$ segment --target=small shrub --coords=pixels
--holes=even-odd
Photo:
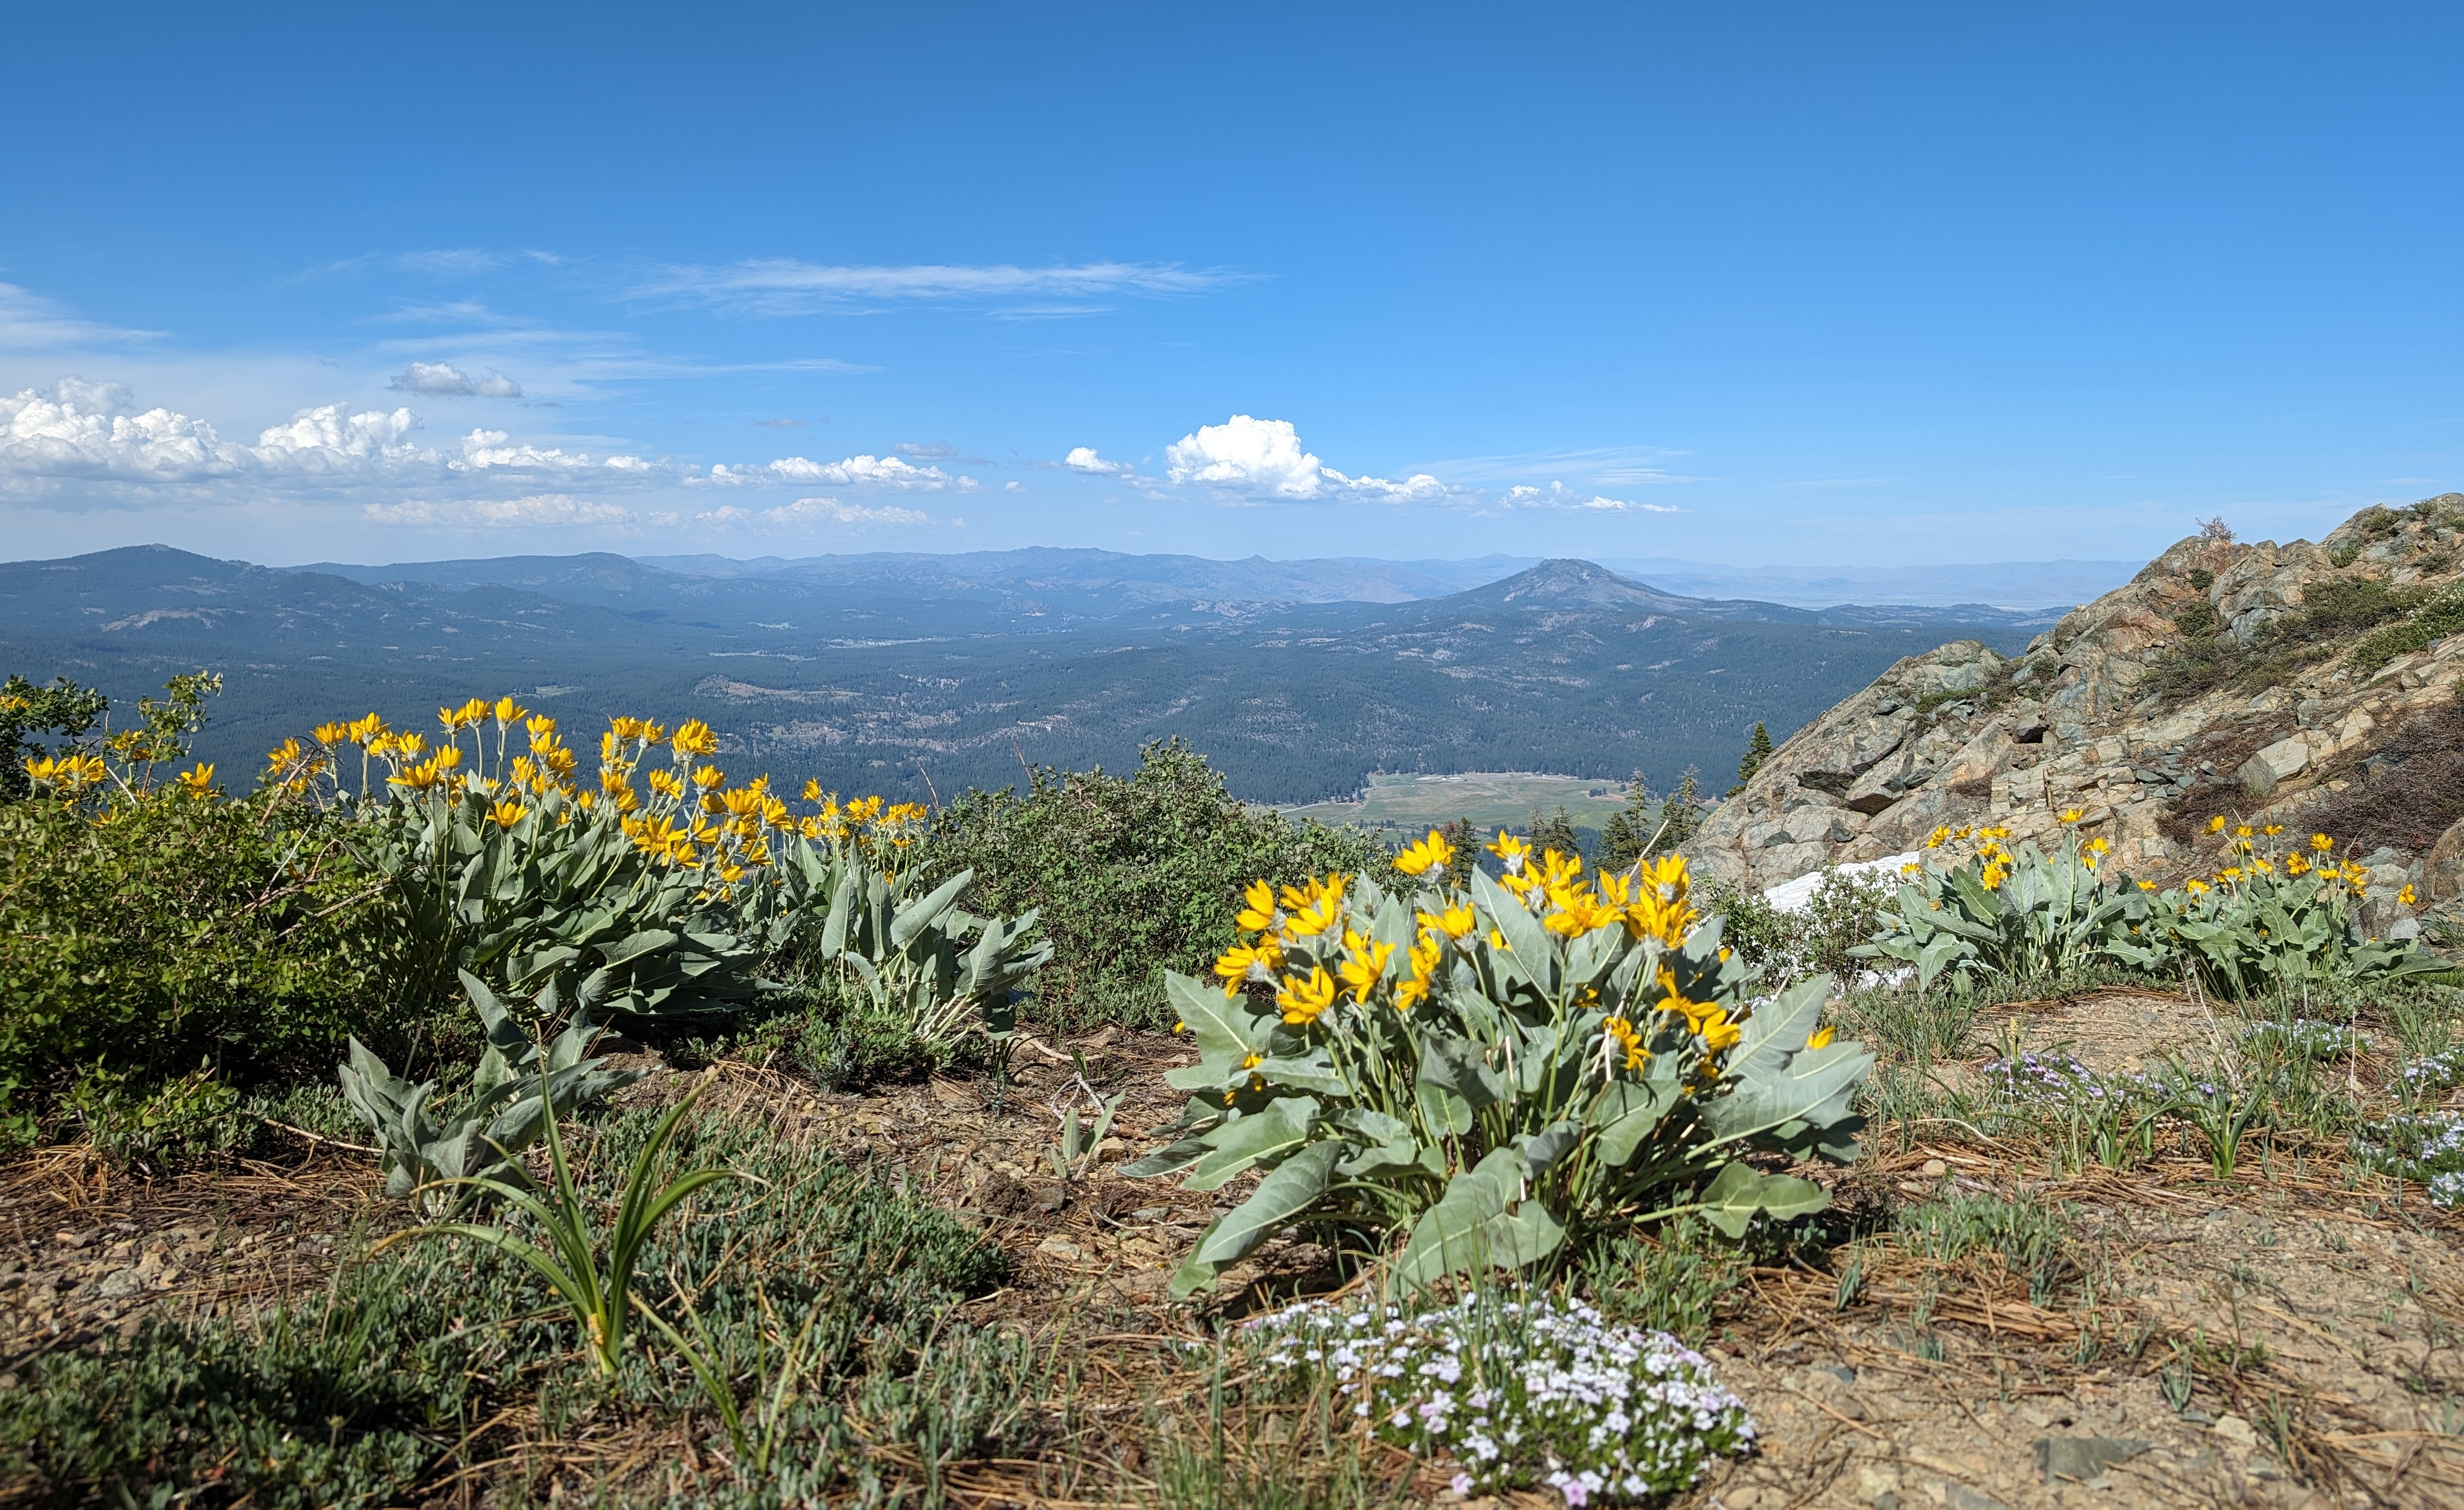
[[[2464,591],[2452,590],[2427,603],[2402,622],[2382,628],[2365,636],[2351,653],[2352,665],[2365,672],[2372,672],[2398,656],[2425,649],[2451,634],[2464,632]]]
[[[1376,841],[1362,833],[1291,822],[1240,804],[1201,756],[1176,741],[1147,745],[1137,770],[1127,776],[1038,769],[1027,791],[973,792],[935,813],[915,866],[928,885],[971,871],[978,904],[1004,915],[1033,911],[1056,953],[1029,1012],[1059,1028],[1114,1023],[1166,1028],[1173,1019],[1163,992],[1167,969],[1199,970],[1234,941],[1232,920],[1243,885],[1261,876],[1279,885],[1335,869],[1355,875],[1375,868],[1382,853]]]
[[[1368,1301],[1309,1301],[1248,1323],[1246,1331],[1267,1375],[1324,1380],[1375,1435],[1416,1456],[1456,1465],[1452,1487],[1458,1496],[1546,1486],[1571,1506],[1596,1500],[1637,1502],[1691,1487],[1714,1458],[1749,1452],[1758,1432],[1743,1402],[1715,1383],[1708,1362],[1665,1334],[1615,1325],[1589,1306],[1553,1297],[1473,1292],[1452,1306],[1416,1312]]]
[[[99,1064],[134,1091],[209,1062],[234,1087],[271,1077],[316,1073],[354,1032],[379,1038],[408,1021],[408,1010],[389,990],[400,950],[391,902],[353,883],[335,833],[320,821],[258,797],[238,804],[198,800],[175,788],[74,804],[42,795],[0,808],[0,1116],[27,1120],[41,1106],[43,1087],[75,1067]]]
[[[776,1006],[737,1045],[738,1052],[805,1077],[826,1090],[851,1091],[878,1084],[916,1081],[949,1069],[958,1061],[958,1046],[919,1036],[903,1013],[876,1006],[868,995],[846,993],[827,981],[803,984],[784,1007]]]
[[[130,1085],[125,1076],[99,1067],[89,1072],[67,1096],[66,1104],[97,1152],[115,1163],[156,1175],[185,1165],[214,1161],[250,1145],[254,1126],[240,1111],[238,1094],[205,1068],[149,1090]]]

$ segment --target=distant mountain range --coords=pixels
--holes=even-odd
[[[1300,802],[1356,790],[1371,770],[1544,770],[1618,780],[1639,768],[1663,788],[1690,765],[1720,787],[1756,720],[1780,737],[1905,655],[1966,636],[2013,651],[2055,615],[1963,606],[1803,606],[1682,596],[1581,561],[1548,561],[1492,577],[1502,563],[1232,562],[1081,550],[833,557],[749,564],[594,555],[273,569],[152,546],[0,566],[0,670],[70,676],[129,699],[180,669],[217,668],[229,682],[200,752],[246,779],[269,744],[330,717],[370,711],[423,728],[439,703],[512,691],[586,733],[612,712],[709,719],[728,740],[727,759],[840,788],[921,796],[1021,780],[1023,764],[1123,766],[1145,740],[1180,734],[1217,762],[1243,797]]]

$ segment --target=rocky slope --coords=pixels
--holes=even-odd
[[[1835,864],[1919,850],[1935,827],[1994,822],[2049,846],[2061,810],[2076,807],[2130,875],[2167,881],[2216,864],[2204,826],[2211,816],[2333,831],[2372,869],[2372,926],[2391,926],[2415,911],[2394,900],[2405,881],[2415,885],[2419,911],[2464,922],[2464,494],[2447,494],[2403,509],[2366,508],[2320,542],[2236,544],[2221,533],[2189,538],[2167,549],[2125,586],[2069,613],[2014,659],[1966,640],[1907,659],[1791,737],[1685,847],[1705,875],[1761,888]]]

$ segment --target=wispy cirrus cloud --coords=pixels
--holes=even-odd
[[[0,350],[39,351],[99,345],[114,345],[161,338],[163,332],[116,327],[85,319],[65,304],[14,284],[0,281]]]
[[[1551,450],[1470,456],[1427,462],[1424,466],[1463,482],[1512,482],[1540,473],[1570,477],[1595,487],[1633,487],[1697,482],[1706,478],[1671,472],[1664,463],[1688,454],[1675,449],[1649,447],[1603,447]]]
[[[1256,275],[1219,269],[1193,269],[1171,263],[1099,262],[1038,267],[950,264],[869,265],[823,264],[788,258],[759,258],[722,264],[667,264],[627,284],[622,291],[627,298],[697,304],[746,315],[795,315],[902,302],[978,302],[1010,300],[1040,300],[1007,311],[1020,318],[1049,318],[1099,313],[1102,307],[1053,301],[1116,297],[1169,298],[1192,296],[1256,279]]]
[[[559,266],[570,260],[558,253],[534,249],[509,250],[467,247],[418,249],[379,253],[369,253],[315,265],[295,276],[293,280],[334,275],[374,272],[410,273],[436,278],[463,278],[478,276],[519,265]]]

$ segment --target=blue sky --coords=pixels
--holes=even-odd
[[[2358,506],[2464,486],[2462,12],[2451,6],[930,6],[473,7],[320,8],[27,7],[0,54],[0,117],[14,146],[0,195],[0,551],[24,559],[150,540],[272,563],[583,549],[753,554],[1079,544],[1225,556],[1568,554],[1813,565],[2145,556],[2219,511],[2248,538],[2317,535]]]

